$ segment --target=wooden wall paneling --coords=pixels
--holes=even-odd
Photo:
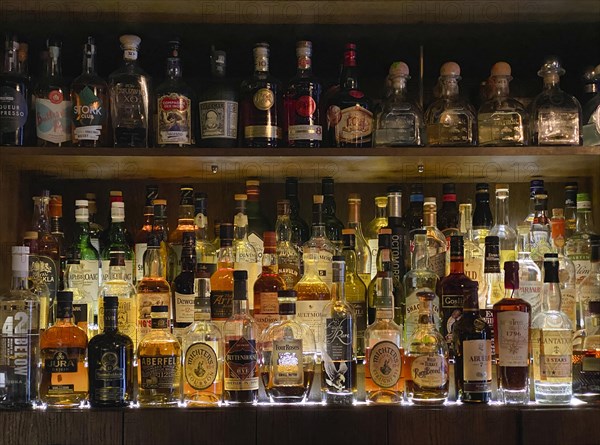
[[[587,407],[565,408],[533,406],[520,410],[522,426],[522,445],[562,445],[566,444],[589,445],[596,445],[600,443],[600,425],[597,408]]]

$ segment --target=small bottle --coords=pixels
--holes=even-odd
[[[194,222],[194,193],[192,185],[181,185],[180,190],[179,215],[176,229],[168,234],[168,240],[169,244],[173,250],[177,260],[177,264],[174,273],[176,277],[181,271],[181,258],[183,247],[183,234],[186,232],[194,232],[196,228]]]
[[[212,319],[221,330],[226,320],[232,315],[234,282],[233,278],[234,264],[234,254],[232,245],[233,239],[233,227],[231,223],[221,223],[220,228],[220,247],[218,254],[217,270],[212,275],[210,279],[211,289],[211,315]]]
[[[423,227],[427,233],[427,241],[429,253],[429,266],[441,279],[448,274],[450,268],[448,262],[449,256],[447,252],[447,243],[446,238],[442,232],[437,227],[436,197],[427,197],[424,202],[423,211],[424,224]]]
[[[144,254],[147,248],[148,237],[153,230],[154,220],[154,209],[153,202],[158,196],[158,185],[146,185],[146,198],[143,212],[144,218],[144,222],[141,228],[137,232],[134,239],[135,269],[135,283],[139,282],[143,277],[144,273],[143,267],[144,263]]]
[[[336,248],[336,253],[340,253],[342,246],[342,230],[344,229],[344,225],[336,215],[336,204],[334,196],[334,179],[331,177],[324,177],[321,181],[323,200],[323,205],[322,209],[323,213],[323,219],[326,226],[326,231],[328,239],[333,243]]]
[[[317,352],[313,331],[309,326],[296,320],[296,292],[291,289],[278,291],[279,321],[273,323],[264,332],[260,346],[259,354],[262,381],[271,402],[288,404],[301,403],[307,400],[313,382]]]
[[[259,376],[257,346],[257,341],[259,334],[255,321],[249,313],[248,304],[248,273],[244,270],[237,270],[233,272],[234,281],[233,300],[233,313],[224,324],[225,350],[224,379],[224,399],[226,404],[256,404],[258,400]]]
[[[177,277],[173,280],[172,286],[173,302],[172,300],[173,316],[173,334],[181,341],[184,331],[194,322],[194,301],[197,289],[196,261],[195,238],[194,232],[183,232],[183,243],[181,257],[181,271]]]
[[[119,310],[119,298],[115,296],[104,296],[103,301],[104,311],[103,324],[104,330],[89,341],[88,350],[89,404],[94,408],[103,408],[126,407],[133,401],[134,393],[134,370],[133,366],[134,354],[134,344],[131,338],[121,333],[118,328]]]
[[[151,331],[145,335],[139,343],[137,350],[138,366],[138,402],[141,407],[176,407],[180,399],[181,371],[181,357],[182,353],[180,343],[170,332],[169,307],[164,305],[151,305]]]
[[[509,188],[508,184],[496,184],[496,202],[495,223],[488,234],[499,237],[500,247],[500,263],[501,270],[506,261],[516,261],[516,250],[517,236],[516,232],[510,224],[509,213]]]
[[[356,258],[356,271],[365,284],[368,285],[371,279],[371,264],[372,260],[370,250],[362,230],[360,213],[361,205],[361,197],[357,194],[350,194],[348,198],[348,228],[354,230],[355,234],[355,242],[354,247]],[[342,229],[342,234],[345,232]]]
[[[517,226],[517,233],[518,237],[517,244],[517,261],[519,264],[519,272],[520,292],[521,298],[528,302],[531,306],[532,312],[532,318],[536,316],[541,310],[541,300],[540,296],[542,279],[542,274],[540,269],[535,262],[531,259],[529,243],[529,234],[530,226],[525,224]]]
[[[284,282],[287,289],[293,289],[295,285],[301,278],[301,254],[300,249],[297,244],[292,241],[293,228],[290,216],[291,208],[290,201],[286,199],[277,201],[277,219],[275,227],[276,239],[277,246],[276,247],[277,265],[278,267],[277,272]]]
[[[222,400],[223,384],[224,341],[221,331],[211,319],[210,280],[206,278],[198,278],[197,294],[194,300],[194,321],[183,334],[182,345],[183,356],[182,379],[182,400],[187,407],[218,406]]]
[[[88,395],[88,368],[86,364],[86,351],[88,344],[87,334],[81,329],[73,324],[73,312],[72,308],[73,296],[72,292],[58,291],[57,298],[56,323],[41,334],[40,341],[41,359],[41,381],[39,391],[40,401],[49,407],[64,408],[78,408],[84,403]]]
[[[468,203],[461,203],[459,207],[460,220],[459,225],[459,234],[463,236],[464,252],[464,267],[465,273],[472,281],[477,281],[480,287],[483,287],[484,281],[483,272],[484,274],[484,250],[478,244],[473,241],[472,228],[472,204]]]
[[[435,292],[423,291],[416,294],[419,299],[419,319],[417,327],[406,345],[406,352],[403,365],[403,375],[405,376],[406,396],[410,402],[420,405],[441,405],[448,399],[449,378],[448,349],[446,339],[440,334],[435,325],[433,303]]]
[[[437,220],[437,226],[449,242],[450,235],[460,235],[459,226],[459,221],[460,217],[457,202],[456,188],[454,183],[443,183],[443,193],[442,206],[438,209]]]
[[[109,277],[109,268],[110,256],[112,252],[123,252],[125,259],[125,273],[124,278],[129,281],[133,282],[134,267],[134,253],[127,238],[127,232],[125,226],[125,206],[123,202],[113,202],[111,205],[111,224],[108,230],[107,242],[101,253],[102,265],[102,277],[101,282],[106,281]]]
[[[298,177],[286,177],[285,188],[285,196],[290,202],[290,218],[292,226],[292,240],[300,249],[308,240],[310,236],[310,232],[308,224],[304,221],[300,215],[300,208],[298,194]]]
[[[600,95],[598,87],[600,83],[600,64],[593,71],[593,76],[589,85],[593,86],[591,91],[592,97],[583,105],[582,124],[583,124],[582,131],[583,144],[586,146],[595,146],[600,145],[600,131],[598,127],[599,125],[600,119],[598,118],[600,106]]]
[[[313,219],[311,235],[310,239],[303,245],[303,254],[309,250],[315,250],[318,254],[318,274],[321,280],[330,288],[332,281],[332,258],[336,251],[336,248],[332,242],[326,234],[326,227],[323,212],[323,195],[313,195]],[[340,230],[340,241],[341,239],[341,228]]]
[[[494,225],[494,222],[490,207],[489,183],[476,183],[476,189],[475,206],[473,214],[473,241],[483,247],[485,239]]]
[[[375,215],[374,217],[365,228],[365,237],[371,252],[371,279],[373,279],[377,272],[376,260],[378,253],[378,235],[381,228],[388,226],[387,210],[388,200],[387,196],[378,196],[374,198],[375,204]]]
[[[530,304],[519,296],[519,263],[515,261],[507,261],[504,265],[504,277],[505,297],[493,306],[494,327],[495,355],[497,365],[498,385],[498,400],[505,404],[526,404],[529,399],[530,333],[532,309]]]
[[[197,262],[196,267],[200,277],[204,277],[209,278],[216,271],[217,261],[217,250],[214,245],[209,239],[208,230],[208,212],[207,207],[208,197],[206,193],[202,192],[195,192],[194,197],[195,216],[194,218],[196,238],[196,258]]]
[[[551,240],[551,233],[550,218],[548,214],[548,195],[545,190],[535,194],[535,211],[534,218],[531,225],[530,232],[530,245],[531,259],[541,267],[543,260],[545,254],[552,251]]]
[[[248,233],[247,194],[237,194],[234,196],[235,202],[234,228],[233,246],[234,270],[246,270],[248,273],[248,298],[249,310],[252,311],[254,306],[254,284],[261,271],[261,263],[259,260],[259,254],[254,244],[249,241]]]

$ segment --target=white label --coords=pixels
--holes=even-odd
[[[318,353],[320,354],[322,345],[324,340],[322,331],[321,318],[322,311],[329,302],[329,300],[310,300],[308,301],[297,301],[296,306],[296,317],[298,321],[307,324],[311,329],[315,337]]]
[[[128,281],[132,282],[133,276],[133,260],[125,260],[124,279]],[[102,278],[101,282],[103,283],[109,279],[109,270],[110,260],[102,260],[101,262],[102,274]]]
[[[74,133],[77,140],[90,140],[97,141],[100,137],[102,129],[102,125],[92,125],[94,126],[77,127],[74,129]]]
[[[528,366],[529,360],[529,330],[530,316],[527,312],[513,311],[505,311],[497,313],[497,324],[498,330],[497,334],[498,342],[496,346],[498,353],[498,362],[499,366],[510,367],[523,367]]]
[[[248,240],[253,247],[255,248],[257,255],[257,260],[258,264],[262,264],[262,259],[264,252],[264,242],[260,236],[253,232],[248,235]]]
[[[205,101],[199,103],[201,139],[213,138],[232,139],[237,139],[238,110],[238,103],[233,101]]]
[[[175,308],[175,323],[192,323],[194,320],[194,302],[195,294],[183,294],[175,292],[175,302],[174,300]]]
[[[261,272],[262,267],[260,263],[248,262],[234,262],[234,270],[245,270],[248,272],[247,295],[248,293],[248,304],[249,310],[253,310],[254,306],[254,285],[257,279]]]
[[[371,264],[371,278],[374,278],[377,273],[377,262],[376,260],[378,252],[378,240],[376,239],[370,239],[367,241],[371,256],[372,259]]]
[[[419,301],[417,296],[417,292],[424,291],[432,291],[431,289],[425,288],[418,288],[411,291],[411,293],[407,296],[405,304],[406,304],[405,329],[405,341],[407,344],[417,326],[418,322]],[[435,326],[439,329],[441,324],[440,317],[440,301],[437,293],[433,301],[433,311]]]
[[[541,299],[540,295],[541,289],[541,282],[535,281],[520,281],[520,297],[531,305],[532,311],[532,320],[541,310]]]
[[[147,243],[136,243],[135,246],[136,275],[136,282],[141,281],[144,275],[144,262],[143,258],[145,253],[147,249]]]
[[[492,355],[491,340],[483,340],[465,340],[463,343],[463,376],[465,381],[473,382],[478,381],[491,381],[492,375]]]
[[[411,375],[414,382],[422,388],[438,388],[444,386],[448,379],[448,371],[445,357],[438,355],[423,355],[415,358],[411,366]]]
[[[532,346],[534,357],[534,377],[536,381],[555,382],[559,383],[571,378],[572,368],[572,334],[570,330],[556,330],[556,331],[536,329],[532,329]]]
[[[429,269],[433,271],[441,280],[446,274],[446,252],[435,253],[435,249],[429,248]]]
[[[49,95],[56,98],[50,100],[48,99],[36,98],[35,104],[36,118],[36,130],[38,138],[47,141],[57,144],[63,143],[71,140],[71,101],[60,100],[61,93],[53,90]]]
[[[288,127],[288,140],[308,140],[306,139],[322,141],[322,127],[319,125],[294,125]]]
[[[325,250],[320,250],[317,264],[318,274],[321,280],[331,289],[333,277],[332,266],[332,262],[333,254]]]

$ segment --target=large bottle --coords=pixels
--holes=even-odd
[[[495,223],[488,235],[499,237],[500,247],[500,266],[502,271],[505,262],[516,260],[516,251],[517,235],[515,229],[510,225],[509,214],[509,189],[508,184],[496,184],[496,204]]]
[[[531,258],[529,239],[529,226],[525,224],[521,224],[517,226],[517,260],[519,264],[519,271],[520,293],[521,297],[531,305],[532,317],[534,317],[541,311],[541,302],[540,298],[542,275],[541,270]]]
[[[254,284],[261,271],[261,263],[256,249],[250,241],[248,235],[247,195],[241,194],[236,194],[235,200],[234,231],[233,244],[234,266],[235,270],[246,270],[248,273],[248,300],[249,310],[252,311],[254,302]]]
[[[354,248],[356,256],[356,271],[365,284],[368,285],[371,280],[371,262],[373,261],[370,250],[362,230],[360,213],[361,205],[361,197],[357,194],[350,194],[348,198],[348,228],[355,230],[355,239]]]
[[[336,215],[336,204],[334,194],[334,179],[331,177],[324,177],[321,182],[323,199],[323,217],[326,228],[327,238],[333,243],[336,248],[336,253],[340,253],[342,246],[342,231],[344,227],[343,223],[339,219]]]
[[[194,319],[194,300],[197,289],[196,258],[196,252],[195,248],[196,244],[195,235],[193,231],[183,232],[183,238],[181,258],[181,271],[173,281],[172,286],[173,300],[172,304],[173,310],[173,334],[181,341],[187,327],[193,323]]]
[[[300,210],[298,194],[298,178],[294,177],[286,177],[285,190],[286,199],[290,200],[290,219],[292,227],[292,240],[300,249],[310,236],[310,230],[307,223],[302,218],[300,214]]]
[[[329,287],[331,287],[332,279],[332,258],[335,253],[336,249],[326,233],[326,228],[323,215],[323,195],[313,195],[313,219],[311,237],[303,246],[303,254],[309,250],[312,250],[318,253],[318,275],[323,282]],[[301,300],[299,294],[299,301]]]
[[[202,192],[197,192],[194,196],[195,217],[194,221],[196,229],[196,251],[197,269],[199,276],[209,278],[216,271],[217,261],[217,250],[212,242],[208,239],[208,214],[207,205],[208,197],[206,193]]]
[[[134,272],[134,253],[130,246],[126,236],[125,221],[125,207],[123,202],[113,202],[111,206],[111,223],[108,234],[108,243],[101,252],[102,264],[102,282],[108,280],[110,256],[112,252],[123,252],[125,257],[125,274],[124,278],[129,281],[133,282]]]
[[[177,259],[177,265],[173,274],[176,276],[181,272],[181,257],[183,246],[183,234],[186,232],[194,232],[196,227],[194,221],[194,194],[193,187],[189,185],[181,185],[180,191],[179,215],[176,229],[169,234],[168,239],[169,244],[173,250]]]

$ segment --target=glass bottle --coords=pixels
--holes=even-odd
[[[195,217],[194,222],[196,229],[196,258],[197,262],[196,267],[200,277],[204,277],[209,278],[216,271],[217,261],[217,250],[214,245],[209,239],[208,234],[208,212],[207,207],[208,197],[206,193],[202,192],[196,192],[194,196]]]
[[[566,73],[561,63],[555,56],[547,57],[537,75],[543,78],[544,89],[533,101],[531,105],[530,131],[532,139],[532,145],[582,145],[581,131],[582,110],[578,100],[574,97],[561,90],[559,85],[560,77]]]
[[[182,401],[188,407],[218,406],[222,400],[223,384],[224,341],[221,331],[211,319],[210,279],[202,277],[197,280],[197,293],[194,299],[194,322],[183,332],[182,347],[183,355],[182,378]]]
[[[570,239],[575,231],[576,227],[577,206],[578,182],[569,182],[565,184],[565,201],[564,212],[566,228],[565,232],[566,240]]]
[[[138,394],[137,401],[141,407],[176,407],[180,400],[181,370],[181,359],[182,351],[179,341],[170,333],[169,307],[165,305],[151,305],[151,329],[140,341],[137,349],[138,367]]]
[[[494,225],[494,222],[490,207],[489,183],[476,183],[476,189],[475,206],[473,214],[473,241],[482,247],[484,245],[485,237],[488,236],[490,231]]]
[[[234,228],[233,246],[234,264],[234,270],[244,270],[248,271],[248,300],[249,310],[252,312],[254,305],[254,284],[261,271],[261,264],[258,253],[254,245],[249,241],[248,235],[247,195],[241,194],[234,195],[235,203]]]
[[[2,353],[0,357],[0,368],[4,379],[0,391],[0,407],[13,409],[31,407],[36,403],[39,380],[38,367],[40,348],[40,299],[28,289],[29,261],[29,247],[23,246],[13,246],[11,250],[12,258],[12,278],[10,290],[0,296],[0,323],[2,327],[0,334],[0,339],[2,346]]]
[[[531,305],[520,297],[519,290],[519,263],[515,261],[506,261],[504,265],[504,279],[505,297],[493,305],[495,356],[497,366],[498,386],[498,400],[505,404],[526,404],[529,399],[530,333],[532,312]]]
[[[81,268],[80,259],[68,259],[65,271],[65,287],[63,290],[68,291],[73,293],[73,324],[84,330],[88,336],[88,340],[98,333],[98,321],[97,317],[98,309],[98,292],[93,295],[79,290],[84,288],[83,282],[86,274],[80,272]]]
[[[587,193],[579,193],[577,196],[577,211],[575,232],[568,240],[566,246],[566,255],[575,263],[577,284],[579,286],[590,273],[591,269],[591,264],[590,260],[591,254],[591,236],[595,234],[595,229],[592,217],[592,211],[590,195]]]
[[[298,194],[298,178],[294,177],[286,177],[285,188],[285,196],[290,202],[290,219],[292,227],[292,241],[301,249],[303,245],[307,242],[310,236],[310,231],[308,225],[300,215],[300,208]]]
[[[491,88],[490,98],[481,105],[478,116],[479,146],[519,146],[528,145],[529,141],[528,132],[528,116],[524,106],[517,100],[509,96],[509,82],[513,79],[511,75],[511,66],[505,62],[498,62],[492,66],[488,84]]]
[[[506,261],[516,261],[516,249],[517,235],[515,229],[510,225],[509,212],[509,188],[508,184],[496,184],[496,200],[495,223],[488,234],[499,237],[500,247],[500,267],[503,271],[503,266]]]
[[[50,225],[50,230],[59,244],[59,278],[58,282],[60,290],[64,288],[64,272],[66,264],[67,255],[67,251],[65,243],[65,236],[63,226],[62,195],[50,195],[49,207]]]
[[[131,248],[126,236],[125,221],[125,207],[123,202],[113,202],[111,205],[111,223],[108,235],[108,243],[101,252],[102,264],[102,282],[108,280],[110,256],[112,252],[123,252],[125,256],[125,273],[124,278],[129,281],[133,281],[134,266],[133,268],[134,253]]]
[[[336,251],[334,245],[326,234],[326,226],[324,221],[323,208],[323,195],[313,195],[313,221],[311,235],[310,239],[303,245],[303,258],[305,263],[304,254],[307,250],[315,249],[318,254],[318,276],[330,289],[332,281],[332,258]],[[340,230],[340,241],[341,239],[341,228]],[[298,300],[301,300],[300,295]]]
[[[596,300],[589,303],[589,314],[586,320],[585,336],[582,346],[573,351],[573,394],[579,399],[591,403],[598,403],[600,400],[600,372],[598,367],[600,360],[600,301]]]
[[[372,143],[373,121],[373,109],[371,101],[358,86],[358,73],[356,59],[356,44],[348,42],[345,46],[343,67],[340,76],[340,88],[331,98],[327,105],[327,131],[329,144],[334,147],[371,147]]]
[[[439,81],[441,88],[440,97],[429,106],[425,114],[425,120],[427,132],[428,145],[435,146],[454,146],[477,145],[477,125],[476,112],[470,103],[459,96],[460,66],[454,62],[446,62],[441,66]]]
[[[151,78],[139,66],[137,60],[139,47],[141,40],[137,35],[123,35],[119,38],[123,52],[123,65],[109,75],[109,89],[111,109],[111,120],[113,131],[113,143],[115,147],[151,147],[150,137],[151,131]]]
[[[194,301],[197,289],[196,258],[196,252],[195,248],[196,242],[194,232],[183,232],[183,238],[181,258],[181,271],[178,276],[174,279],[171,286],[173,297],[172,305],[173,311],[173,334],[181,341],[183,333],[194,321]]]
[[[394,322],[393,297],[393,286],[391,277],[385,277],[382,282],[382,293],[376,297],[376,311],[375,322],[366,329],[365,334],[366,357],[365,362],[365,390],[367,403],[384,404],[396,404],[401,402],[404,388],[404,377],[402,373],[402,365],[404,354],[402,335],[402,328]]]
[[[86,193],[85,197],[88,201],[89,222],[90,228],[90,238],[92,244],[96,249],[100,254],[100,235],[104,229],[96,220],[97,212],[96,199],[96,195],[93,193]]]
[[[551,240],[551,234],[550,219],[548,213],[548,196],[545,190],[537,193],[535,197],[535,213],[530,230],[530,247],[531,257],[540,267],[543,262],[544,254],[552,251]]]
[[[158,244],[160,248],[160,253],[162,264],[162,276],[170,283],[175,278],[177,265],[180,259],[178,259],[174,249],[168,241],[170,232],[169,229],[167,215],[167,201],[162,199],[156,199],[153,201],[154,205],[154,225],[152,231],[152,233],[156,235]]]
[[[529,211],[528,215],[523,222],[527,222],[530,226],[533,221],[535,214],[535,195],[544,191],[544,181],[540,179],[536,180],[531,180],[530,185]]]
[[[28,258],[28,276],[29,290],[39,298],[39,329],[42,330],[47,328],[49,324],[50,310],[50,291],[47,284],[43,280],[42,276],[38,273],[33,274],[30,269],[31,257],[34,256],[37,248],[37,232],[27,231],[24,235],[23,247],[29,247],[30,251]]]
[[[262,258],[264,247],[263,235],[265,231],[273,231],[272,224],[265,215],[260,204],[260,181],[256,179],[248,179],[246,182],[247,208],[246,208],[248,219],[248,240],[254,247],[258,256],[258,261],[259,265]]]
[[[194,213],[194,193],[192,185],[181,185],[180,190],[179,215],[176,229],[168,234],[168,241],[175,254],[177,261],[177,265],[174,272],[176,277],[181,271],[181,257],[183,246],[183,234],[186,232],[194,232],[196,228],[195,226]]]
[[[426,197],[424,203],[423,210],[424,224],[423,226],[427,233],[427,241],[429,253],[429,267],[441,278],[447,275],[449,271],[447,244],[446,238],[442,232],[437,228],[437,209],[435,197]]]
[[[331,177],[326,177],[321,180],[323,200],[323,217],[326,228],[327,237],[333,244],[336,248],[336,252],[340,252],[343,246],[342,235],[342,231],[344,227],[343,223],[336,217],[336,205],[334,195],[334,179]]]
[[[154,209],[153,202],[158,196],[158,185],[147,185],[146,188],[145,204],[143,212],[144,220],[143,224],[140,229],[136,232],[134,240],[135,272],[135,283],[139,282],[143,277],[144,254],[147,248],[148,237],[153,230],[154,220]]]
[[[484,284],[484,251],[478,244],[473,241],[472,232],[472,204],[459,204],[459,212],[460,216],[459,229],[460,233],[463,237],[464,251],[464,267],[465,273],[472,281],[477,281],[481,288]]]
[[[212,274],[210,279],[211,289],[211,318],[221,330],[226,320],[232,315],[234,282],[233,278],[234,264],[234,253],[232,244],[233,240],[233,225],[230,223],[221,223],[220,228],[220,247],[218,253],[217,271]]]
[[[402,279],[406,271],[410,266],[410,234],[406,225],[406,219],[402,219],[402,191],[398,188],[394,187],[390,187],[387,192],[388,212],[388,226],[391,230],[391,255],[393,282],[395,289],[394,294],[396,298],[403,298],[403,293],[401,287]],[[397,318],[396,321],[399,325],[402,324]],[[422,228],[422,222],[420,228]]]
[[[459,224],[460,217],[457,202],[456,188],[454,183],[443,183],[443,193],[442,206],[439,208],[437,216],[437,226],[449,242],[450,235],[460,235]]]
[[[357,194],[350,194],[348,198],[348,228],[355,230],[355,241],[354,248],[356,256],[356,271],[365,284],[368,285],[371,279],[371,264],[372,260],[369,247],[362,230],[360,214],[361,202],[361,197]]]
[[[577,300],[576,271],[574,263],[569,257],[565,255],[565,221],[562,208],[552,210],[553,216],[551,219],[552,241],[553,246],[559,258],[559,274],[561,293],[561,309],[568,317],[574,330],[578,326],[577,319]]]
[[[260,344],[259,355],[262,381],[271,403],[301,403],[307,400],[314,378],[315,364],[317,355],[314,335],[312,330],[307,324],[300,322],[296,319],[296,291],[289,289],[278,291],[279,320],[270,325],[265,331]]]
[[[117,296],[103,296],[104,315],[103,324],[104,328],[102,332],[90,340],[88,347],[89,402],[92,408],[104,408],[127,407],[134,399],[134,344],[131,338],[119,331],[118,327],[119,311],[119,302]]]
[[[226,79],[226,52],[212,47],[210,56],[212,77],[209,84],[199,97],[199,109],[200,121],[199,145],[203,147],[236,147],[238,135],[237,129],[238,123],[238,92],[230,80]]]
[[[595,146],[600,145],[600,118],[600,94],[597,86],[600,82],[600,64],[594,70],[594,72],[591,85],[594,85],[594,90],[591,94],[596,93],[583,105],[582,124],[583,124],[582,131],[583,144],[586,146]]]
[[[580,318],[584,320],[580,325],[585,328],[588,336],[591,328],[589,318],[592,316],[590,308],[593,302],[600,300],[600,236],[596,235],[591,235],[590,239],[591,249],[590,261],[591,265],[589,274],[584,279],[579,286],[579,290]]]
[[[542,289],[542,311],[532,319],[531,341],[533,353],[533,361],[535,392],[535,401],[541,404],[570,404],[572,394],[572,327],[568,318],[560,309],[561,299],[558,271],[558,254],[549,253],[544,255],[544,283]]]
[[[479,305],[482,318],[486,321],[489,326],[493,327],[493,306],[504,297],[505,293],[501,262],[500,257],[500,247],[498,237],[489,235],[485,240],[484,284],[483,288],[479,288]],[[492,352],[494,352],[494,342],[492,342]]]
[[[288,88],[284,95],[284,126],[287,136],[287,146],[292,147],[321,147],[323,129],[320,120],[320,98],[322,90],[322,86],[312,73],[312,41],[298,41],[296,45],[297,69],[296,75],[290,80]]]
[[[374,217],[365,228],[365,237],[371,253],[371,280],[376,275],[377,271],[376,259],[378,254],[378,235],[380,229],[388,226],[387,211],[388,200],[387,196],[377,196],[375,199],[375,215]]]
[[[403,216],[404,225],[411,235],[415,230],[419,230],[423,228],[423,205],[424,201],[423,188],[423,184],[417,183],[411,184],[411,189],[409,197],[409,206]],[[388,211],[391,203],[388,201]],[[388,198],[389,200],[389,191],[388,193]]]
[[[79,408],[88,396],[88,368],[86,364],[86,352],[88,341],[86,333],[81,329],[73,324],[73,313],[72,309],[73,293],[65,291],[58,291],[57,298],[56,323],[41,333],[40,340],[41,381],[39,391],[40,401],[48,407],[65,408]]]
[[[420,146],[424,144],[424,128],[423,113],[419,106],[408,99],[406,83],[410,78],[408,65],[403,62],[395,62],[390,66],[387,80],[390,84],[389,95],[384,99],[381,110],[377,113],[374,136],[374,146]]]
[[[240,89],[240,95],[241,111],[240,124],[242,132],[241,139],[242,145],[246,147],[274,147],[281,146],[283,137],[280,119],[281,82],[269,74],[269,61],[270,51],[268,43],[256,43],[253,50],[254,62],[254,73],[250,78],[242,82]]]
[[[433,301],[436,293],[427,291],[422,291],[417,293],[419,300],[419,317],[417,326],[405,347],[406,351],[403,364],[403,374],[405,378],[406,396],[410,402],[420,405],[436,405],[443,404],[448,398],[449,379],[448,348],[446,340],[436,328],[434,317]]]
[[[536,316],[541,310],[541,301],[540,297],[542,278],[542,274],[540,269],[535,262],[531,259],[529,243],[529,233],[530,229],[529,225],[521,224],[517,226],[517,260],[519,264],[519,271],[520,293],[521,297],[531,305],[532,311],[532,318]]]
[[[290,201],[286,199],[277,201],[277,219],[275,227],[276,239],[277,244],[276,249],[277,263],[278,267],[277,272],[284,282],[286,289],[293,289],[296,283],[300,280],[301,276],[300,270],[301,264],[301,253],[299,247],[292,240],[292,236],[293,232],[291,218],[290,219],[291,208]]]
[[[169,49],[167,59],[165,80],[156,88],[157,114],[157,124],[156,145],[160,147],[183,147],[195,144],[195,134],[196,112],[197,108],[195,93],[182,78],[182,71],[180,55],[181,42],[178,38],[168,41]]]
[[[83,47],[83,63],[82,74],[72,81],[71,88],[71,100],[72,108],[71,117],[72,141],[75,146],[84,147],[105,147],[108,143],[108,85],[96,72],[96,46],[94,37],[88,37],[86,43]]]

